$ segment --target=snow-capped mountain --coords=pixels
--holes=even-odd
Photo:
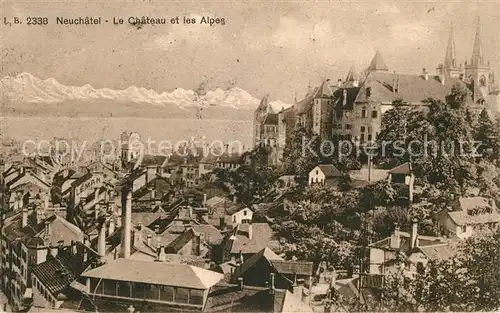
[[[258,99],[239,87],[235,87],[224,90],[218,88],[200,95],[192,90],[178,88],[169,93],[165,92],[159,93],[151,89],[133,86],[123,90],[114,90],[107,88],[96,89],[87,84],[83,86],[69,86],[63,85],[53,78],[42,80],[28,73],[22,73],[16,76],[6,76],[0,80],[1,92],[7,100],[31,103],[60,103],[70,101],[86,101],[109,100],[120,102],[129,102],[159,106],[166,106],[175,105],[181,108],[215,106],[239,109],[255,109],[259,103]],[[270,104],[279,111],[283,107],[291,106],[279,101]]]

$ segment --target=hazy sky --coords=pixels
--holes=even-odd
[[[304,95],[309,82],[315,83],[324,78],[338,79],[345,76],[350,66],[354,65],[358,72],[367,66],[376,50],[380,50],[390,70],[406,73],[419,73],[423,67],[433,74],[438,63],[443,61],[450,25],[454,23],[457,58],[461,62],[470,59],[477,17],[481,18],[484,55],[493,65],[500,81],[500,1],[444,1],[440,2],[420,1],[323,1],[277,2],[225,1],[176,3],[164,1],[18,1],[2,3],[2,18],[37,16],[49,16],[50,26],[0,26],[0,44],[2,51],[0,74],[4,76],[12,73],[29,72],[41,78],[53,77],[63,84],[74,85],[90,84],[95,87],[124,88],[133,85],[151,88],[159,92],[172,90],[177,87],[192,89],[206,81],[208,88],[236,85],[259,97],[269,92],[271,98],[292,101],[294,92]],[[130,25],[112,26],[112,17],[127,19],[131,16],[170,17],[220,17],[225,19],[225,26],[189,25],[165,25],[145,26],[140,29]],[[65,17],[92,16],[110,20],[110,23],[98,26],[64,26],[55,24],[56,16]]]

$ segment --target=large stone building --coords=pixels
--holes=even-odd
[[[329,79],[314,88],[310,87],[305,97],[295,103],[292,107],[277,113],[271,110],[265,97],[255,113],[254,128],[255,143],[271,145],[275,153],[275,161],[280,161],[287,136],[298,124],[310,130],[322,139],[341,138],[351,140],[360,144],[376,139],[382,126],[382,115],[393,107],[393,101],[400,99],[410,105],[426,109],[425,99],[432,98],[442,100],[450,93],[454,85],[461,84],[471,92],[466,101],[468,105],[476,111],[497,107],[500,103],[499,88],[495,86],[494,75],[483,53],[479,19],[473,46],[471,60],[462,66],[456,60],[453,29],[451,29],[445,55],[444,62],[439,64],[435,75],[431,75],[424,68],[420,74],[402,74],[391,71],[384,61],[381,53],[377,51],[366,71],[359,80],[352,66],[343,82],[340,78],[334,85]]]

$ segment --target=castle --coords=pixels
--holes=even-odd
[[[340,79],[335,83],[325,79],[318,87],[310,88],[304,98],[294,103],[290,108],[275,112],[269,105],[267,96],[263,98],[254,115],[254,145],[270,146],[273,152],[270,158],[271,163],[275,164],[280,162],[287,135],[299,124],[323,139],[341,138],[362,144],[376,139],[382,126],[382,115],[393,107],[393,101],[399,99],[419,108],[426,109],[425,99],[430,98],[444,100],[455,84],[462,84],[471,92],[466,104],[478,113],[486,108],[492,108],[500,106],[499,88],[495,85],[494,76],[490,64],[484,58],[481,39],[480,24],[478,20],[471,59],[463,65],[459,65],[456,58],[453,29],[451,26],[444,62],[439,64],[435,75],[430,75],[424,68],[420,74],[401,74],[390,71],[383,59],[381,53],[377,51],[361,80],[357,77],[354,67],[350,69],[344,80]]]

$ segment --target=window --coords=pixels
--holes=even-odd
[[[119,281],[118,283],[117,281],[117,286],[118,290],[117,295],[121,297],[130,297],[131,295],[131,287],[129,282],[125,282]]]
[[[378,112],[376,111],[372,111],[372,113],[371,117],[374,119],[378,117]]]
[[[364,142],[364,136],[365,136],[363,132],[360,137],[360,141],[363,142]]]
[[[165,286],[160,286],[160,300],[173,302],[174,298],[174,289],[173,287]]]
[[[365,126],[361,126],[360,128],[361,132],[365,132]]]
[[[102,282],[98,282],[100,281],[97,279],[92,278],[90,282],[90,293],[93,294],[102,294],[103,292],[102,288],[103,286]]]
[[[372,139],[372,135],[370,134],[368,134],[367,139],[369,141],[373,140]]]
[[[461,232],[466,232],[467,228],[466,230],[466,225],[462,225],[461,228]]]
[[[486,80],[485,76],[481,76],[479,80],[479,83],[480,87],[485,87],[486,85]]]
[[[175,302],[180,303],[188,303],[189,301],[189,291],[191,290],[184,288],[176,288],[175,298]]]
[[[159,290],[157,286],[155,285],[145,285],[145,292],[144,297],[147,299],[159,300]]]
[[[351,128],[351,124],[346,124],[345,127],[346,130],[350,130]]]
[[[116,282],[114,281],[108,280],[104,280],[100,283],[103,285],[103,294],[108,295],[116,295]]]
[[[366,96],[367,98],[371,96],[371,87],[367,87],[366,90]]]
[[[245,216],[247,216],[247,211],[245,209],[243,212],[244,217]]]
[[[362,115],[361,113],[362,118],[366,118],[367,116],[366,108],[364,107],[362,110]]]
[[[190,292],[190,296],[189,303],[191,304],[198,305],[202,305],[204,296],[203,290],[196,290],[192,289]]]
[[[145,284],[139,283],[133,283],[132,290],[132,297],[134,298],[143,299],[145,295]]]
[[[350,112],[349,111],[345,111],[344,114],[344,115],[347,119],[350,115]]]

